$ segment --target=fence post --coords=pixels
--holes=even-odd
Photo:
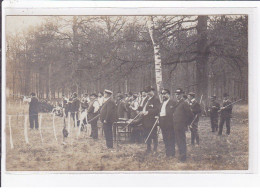
[[[54,136],[57,142],[56,130],[55,127],[55,114],[53,112],[53,128]]]
[[[28,115],[23,115],[25,116],[24,119],[25,117],[24,124],[24,133],[26,144],[29,144],[28,135],[27,129],[27,125]]]
[[[43,144],[43,138],[41,128],[42,118],[42,114],[40,114],[39,128],[41,140]]]
[[[12,150],[14,148],[12,136],[11,123],[11,115],[9,115],[9,123],[10,137],[10,144]]]

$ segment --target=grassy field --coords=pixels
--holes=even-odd
[[[235,105],[234,112],[231,124],[231,136],[225,135],[225,127],[223,136],[218,136],[211,132],[209,118],[202,117],[199,124],[199,131],[201,142],[200,146],[194,148],[190,144],[190,132],[187,133],[188,154],[187,162],[183,163],[179,162],[176,158],[166,158],[161,135],[159,137],[159,143],[158,152],[153,154],[147,155],[144,154],[146,148],[146,144],[130,144],[122,143],[115,145],[112,151],[108,150],[105,145],[105,141],[100,129],[99,140],[92,140],[86,132],[82,132],[77,138],[77,128],[72,129],[66,145],[62,144],[62,118],[58,116],[55,120],[55,126],[57,133],[57,142],[55,138],[52,125],[52,114],[42,114],[42,131],[43,143],[42,143],[39,131],[29,129],[29,122],[27,123],[29,144],[26,144],[24,136],[24,117],[22,114],[28,114],[28,105],[11,104],[7,104],[7,119],[5,132],[6,134],[6,170],[9,171],[153,171],[157,170],[161,171],[170,170],[178,171],[183,170],[248,170],[248,116],[247,118],[248,109],[248,105]],[[12,115],[12,134],[14,149],[10,148],[10,135],[8,121],[8,115]],[[15,116],[18,112],[21,116]]]

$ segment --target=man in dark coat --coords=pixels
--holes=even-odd
[[[38,124],[38,118],[39,106],[39,102],[37,98],[35,93],[32,92],[31,95],[31,99],[29,105],[29,115],[30,129],[34,129],[35,126],[35,129],[38,129],[39,125]]]
[[[187,128],[187,126],[189,126],[192,120],[193,116],[193,115],[190,108],[188,103],[183,100],[182,96],[184,93],[182,89],[177,89],[175,92],[176,97],[177,101],[176,107],[175,107],[173,115],[173,125],[175,137],[175,140],[177,144],[180,156],[179,159],[181,161],[185,161],[186,159],[186,154],[187,150],[186,143],[186,136],[185,132]]]
[[[173,125],[173,115],[174,109],[176,105],[176,101],[175,103],[171,98],[170,100],[170,91],[167,89],[163,89],[161,93],[163,102],[162,103],[159,116],[159,125],[162,131],[163,140],[165,145],[166,155],[168,157],[172,156],[173,158],[175,155],[175,141]]]
[[[117,117],[120,118],[127,118],[127,112],[126,105],[124,99],[124,95],[122,94],[118,94],[117,97]]]
[[[214,94],[211,98],[211,102],[209,110],[210,116],[211,126],[212,132],[218,131],[218,112],[220,108],[220,104],[216,101],[216,97]]]
[[[73,119],[74,123],[74,128],[75,126],[75,118],[77,123],[78,119],[78,114],[80,106],[80,101],[77,96],[77,94],[75,91],[73,94],[73,97],[71,105],[71,115]]]
[[[142,123],[143,123],[145,137],[147,138],[154,125],[156,124],[156,118],[159,114],[160,108],[160,102],[158,98],[156,97],[155,96],[155,92],[153,87],[149,86],[144,89],[148,96],[148,99],[146,103],[143,108],[142,115],[143,115],[143,119]],[[155,152],[157,151],[158,141],[157,130],[157,126],[155,126],[151,134],[146,143],[147,143],[147,148],[146,152],[149,153],[151,152],[151,145],[153,139],[153,151]]]
[[[229,98],[229,95],[226,93],[224,93],[223,98],[224,96],[223,104],[219,111],[220,111],[220,117],[219,130],[218,135],[222,135],[223,126],[226,121],[226,127],[227,129],[226,134],[229,135],[230,133],[230,121],[232,113],[232,105],[229,105],[232,103]]]
[[[94,93],[90,95],[90,99],[89,106],[87,111],[88,115],[88,122],[90,123],[91,127],[91,137],[94,139],[98,139],[98,129],[97,125],[98,117],[98,112],[100,107],[99,104],[97,97],[98,97],[97,94]]]
[[[104,101],[105,101],[101,109],[100,114],[100,119],[103,124],[103,129],[105,136],[107,148],[113,148],[113,135],[112,128],[113,124],[116,120],[116,105],[112,98],[112,91],[108,90],[105,90],[104,93]]]
[[[188,98],[190,105],[191,110],[193,114],[192,122],[189,127],[191,132],[191,144],[194,145],[195,141],[199,146],[199,135],[198,131],[199,117],[201,112],[201,108],[200,104],[196,101],[195,97],[195,93],[191,92],[188,94]]]

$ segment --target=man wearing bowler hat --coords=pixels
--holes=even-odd
[[[107,90],[104,90],[104,103],[101,109],[100,114],[100,119],[103,124],[103,130],[105,135],[106,143],[107,148],[113,148],[113,139],[112,126],[116,119],[117,113],[116,115],[117,110],[116,109],[116,105],[112,98],[112,96],[113,92],[109,90],[105,89]]]
[[[143,108],[142,113],[143,119],[143,123],[145,138],[147,138],[151,130],[152,130],[152,131],[146,143],[147,143],[147,148],[146,153],[150,153],[151,151],[151,144],[153,140],[153,151],[156,152],[157,150],[158,142],[157,129],[156,118],[154,117],[158,116],[160,109],[160,100],[156,97],[155,96],[155,92],[153,87],[149,86],[145,88],[145,92],[147,93],[148,97],[148,99]],[[155,124],[155,128],[154,126]]]
[[[159,125],[162,131],[163,141],[165,145],[166,155],[168,157],[174,157],[175,155],[175,141],[173,125],[173,119],[172,119],[175,106],[176,106],[176,102],[175,102],[171,99],[170,98],[170,91],[167,89],[163,89],[161,92],[163,102],[162,103],[159,116]]]
[[[211,102],[209,110],[210,116],[211,126],[212,132],[218,131],[218,112],[220,108],[220,104],[216,101],[217,97],[214,95],[212,96],[211,97]]]
[[[179,160],[183,162],[186,160],[186,154],[187,150],[186,143],[186,136],[185,132],[187,128],[190,124],[192,120],[193,116],[193,114],[190,108],[188,103],[184,101],[183,96],[184,93],[182,89],[180,88],[175,91],[175,95],[177,100],[177,104],[174,110],[173,115],[173,125],[175,137],[175,140],[177,144],[179,152]]]
[[[229,105],[232,103],[229,98],[229,95],[226,93],[224,93],[223,98],[224,96],[223,103],[223,104],[219,111],[220,113],[220,117],[219,130],[218,135],[222,135],[223,127],[224,123],[226,123],[226,127],[227,129],[226,134],[229,135],[230,133],[230,122],[232,111],[232,105]]]

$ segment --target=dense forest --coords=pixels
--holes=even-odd
[[[179,87],[184,88],[186,92],[193,91],[197,93],[197,97],[207,101],[209,96],[215,94],[220,98],[224,92],[228,92],[232,98],[242,98],[247,100],[248,96],[248,17],[244,15],[228,15],[204,16],[152,16],[153,41],[152,41],[147,23],[149,17],[141,16],[46,16],[44,22],[36,26],[32,26],[22,33],[17,33],[13,35],[7,35],[6,61],[7,77],[8,98],[16,98],[22,95],[28,95],[32,91],[36,92],[39,98],[60,98],[62,94],[68,95],[73,92],[83,93],[98,92],[106,88],[118,92],[138,92],[148,85],[156,86],[154,42],[158,45],[158,50],[162,73],[162,87],[168,88],[172,91]]]

